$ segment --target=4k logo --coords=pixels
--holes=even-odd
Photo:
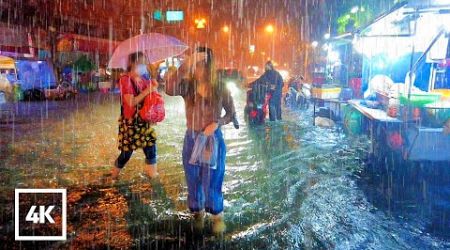
[[[45,219],[46,219],[51,223],[55,223],[55,222],[51,216],[50,214],[53,209],[56,206],[50,206],[46,208],[45,206],[39,206],[39,213],[35,212],[37,206],[33,205],[30,209],[26,217],[26,221],[30,221],[34,223],[39,223],[41,224],[45,223]]]
[[[15,189],[15,240],[45,241],[66,240],[66,231],[67,227],[66,223],[67,195],[66,189]]]

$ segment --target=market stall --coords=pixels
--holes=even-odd
[[[449,34],[450,28],[450,4],[442,4],[442,1],[408,1],[395,6],[393,10],[379,18],[360,31],[354,42],[356,48],[363,56],[362,90],[364,91],[364,100],[350,100],[350,105],[364,117],[365,127],[372,141],[372,153],[376,156],[386,157],[386,153],[394,153],[406,160],[419,161],[425,160],[436,161],[450,161],[450,104],[450,100],[448,95],[450,87],[450,52]]]
[[[326,52],[325,79],[323,82],[314,82],[312,89],[313,119],[313,125],[320,125],[321,122],[317,123],[317,119],[321,120],[326,119],[332,124],[342,121],[342,108],[346,105],[348,100],[352,98],[358,98],[361,94],[360,88],[361,76],[361,55],[356,52],[353,47],[353,34],[345,34],[340,36],[328,39],[322,48]]]
[[[59,64],[61,67],[62,78],[66,81],[71,83],[82,91],[91,91],[99,89],[109,89],[112,87],[112,83],[107,80],[106,74],[103,74],[107,63],[114,50],[119,43],[113,40],[79,35],[75,34],[66,34],[59,37],[57,47],[58,55],[57,55]]]

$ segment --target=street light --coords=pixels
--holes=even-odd
[[[318,46],[318,42],[317,41],[313,41],[311,44],[312,47],[315,48]]]
[[[230,30],[229,26],[226,25],[222,27],[222,31],[225,33],[228,33]]]
[[[265,31],[268,33],[273,33],[274,32],[274,28],[273,25],[270,24],[265,27]]]

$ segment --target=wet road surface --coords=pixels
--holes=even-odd
[[[61,248],[70,246],[74,248],[133,248],[146,247],[164,249],[192,248],[289,249],[303,248],[372,249],[450,248],[450,169],[444,164],[430,163],[399,165],[387,159],[386,164],[367,164],[365,160],[369,146],[366,138],[349,138],[337,130],[324,129],[311,126],[310,112],[285,111],[284,121],[253,128],[247,127],[243,119],[244,93],[235,97],[241,129],[236,131],[230,124],[223,129],[228,149],[227,166],[224,187],[227,231],[223,237],[214,237],[208,227],[202,232],[195,232],[186,205],[187,193],[181,161],[182,143],[185,129],[184,106],[182,98],[166,97],[166,120],[157,126],[158,140],[158,165],[161,177],[159,181],[151,181],[142,174],[144,156],[142,152],[135,153],[115,184],[110,184],[106,176],[118,152],[116,147],[117,121],[119,113],[118,96],[111,94],[80,95],[76,100],[57,102],[25,103],[11,106],[17,114],[13,119],[3,111],[0,120],[0,238],[7,248],[38,248],[42,247]],[[14,242],[13,200],[14,188],[68,188],[68,242]]]

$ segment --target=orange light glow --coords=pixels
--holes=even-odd
[[[274,26],[270,24],[266,26],[265,31],[268,33],[273,33],[274,31]]]
[[[202,29],[206,28],[206,19],[204,18],[197,18],[199,19],[195,19],[196,28],[198,29]]]

